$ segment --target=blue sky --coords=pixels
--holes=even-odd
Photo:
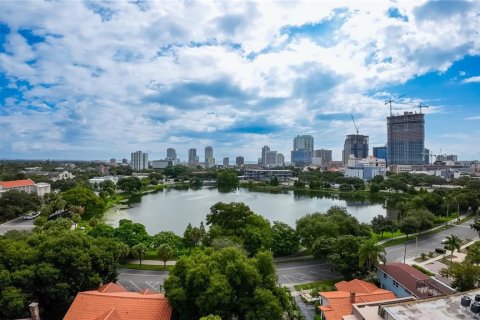
[[[465,1],[363,1],[218,2],[206,1],[178,1],[3,1],[0,8],[0,158],[103,159],[129,157],[130,152],[140,150],[150,153],[150,159],[164,158],[168,147],[175,147],[180,158],[186,160],[188,148],[195,147],[202,158],[205,145],[212,145],[217,161],[242,155],[248,160],[258,159],[263,144],[284,153],[288,162],[294,135],[311,134],[315,139],[315,148],[333,148],[335,159],[340,159],[345,135],[355,133],[350,114],[354,114],[361,133],[370,135],[371,147],[385,144],[388,109],[383,102],[390,97],[405,94],[394,106],[394,112],[415,111],[415,105],[426,104],[426,147],[435,152],[458,154],[460,159],[480,159],[478,140],[480,131],[480,3]]]

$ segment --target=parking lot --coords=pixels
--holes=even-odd
[[[309,283],[321,280],[338,278],[342,277],[337,273],[332,271],[330,266],[327,262],[319,260],[311,260],[309,261],[285,262],[276,264],[277,274],[279,278],[279,282],[283,285],[294,286],[292,285]]]
[[[139,291],[143,290],[148,289],[160,292],[163,292],[163,285],[164,281],[168,274],[168,271],[155,271],[139,270],[123,269],[119,269],[119,274],[117,283],[124,287],[128,291]]]

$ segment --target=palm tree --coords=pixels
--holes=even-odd
[[[173,257],[174,253],[174,251],[172,247],[170,245],[166,244],[162,244],[158,249],[158,255],[160,259],[164,262],[164,270],[166,267],[166,263],[169,259]]]
[[[364,241],[360,246],[358,251],[359,261],[359,266],[361,267],[366,266],[368,271],[372,271],[374,267],[378,265],[380,259],[384,264],[386,261],[385,257],[386,253],[384,247],[378,245],[376,241],[372,239]]]
[[[459,251],[461,246],[461,240],[458,236],[451,234],[453,235],[447,236],[447,239],[446,246],[448,250],[451,250],[451,262],[453,262],[453,254],[456,248],[458,252]]]

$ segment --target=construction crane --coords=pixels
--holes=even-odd
[[[417,106],[419,109],[421,115],[422,111],[422,108],[429,108],[429,106],[427,105],[422,105],[421,101]]]
[[[351,114],[351,117],[354,124],[356,130],[356,134],[359,135],[359,127],[357,126],[355,121],[354,118],[353,114]]]
[[[385,105],[389,104],[390,110],[390,116],[394,115],[392,113],[392,102],[394,102],[399,99],[403,97],[404,95],[405,97],[405,94],[401,94],[403,95],[397,96],[397,97],[393,99],[391,98],[385,101]]]

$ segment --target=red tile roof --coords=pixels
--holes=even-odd
[[[417,291],[417,281],[425,281],[431,279],[428,276],[416,269],[409,265],[401,263],[389,263],[385,264],[380,264],[377,268],[381,270],[411,292],[414,293]]]
[[[0,181],[0,186],[1,186],[6,189],[11,188],[15,188],[28,186],[32,186],[34,185],[34,181],[27,179],[28,180],[24,180],[6,181]]]
[[[117,284],[109,283],[95,290],[82,292],[78,293],[70,308],[64,318],[64,320],[128,320],[132,319],[139,320],[170,320],[172,309],[164,295],[149,290],[145,290],[141,292],[128,292],[123,288]]]
[[[354,303],[372,302],[395,299],[397,297],[391,292],[386,290],[380,289],[375,285],[361,280],[356,279],[348,282],[344,281],[334,284],[338,291],[326,292],[319,292],[319,295],[328,300],[328,306],[320,306],[320,310],[322,310],[326,320],[341,320],[343,316],[352,314],[352,303],[350,299],[351,292],[355,292],[355,298]]]

